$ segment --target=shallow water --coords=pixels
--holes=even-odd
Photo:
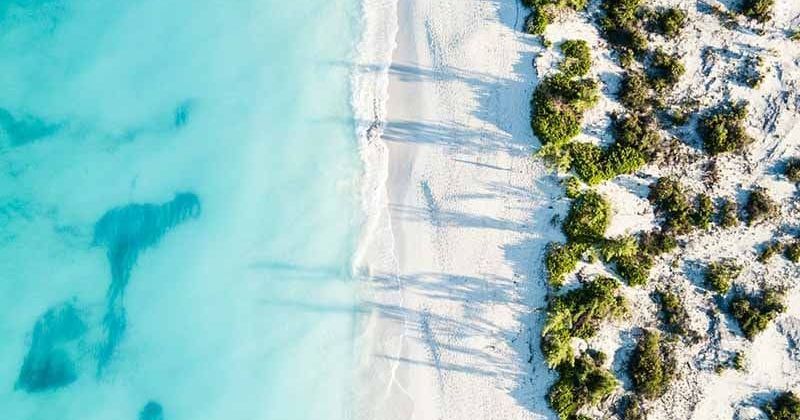
[[[350,417],[355,285],[349,276],[360,223],[357,198],[360,167],[350,104],[349,67],[359,29],[357,0],[286,2],[274,0],[143,0],[131,3],[90,0],[13,0],[0,3],[0,279],[0,411],[5,419],[164,419],[337,419]]]

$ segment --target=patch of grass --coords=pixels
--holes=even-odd
[[[690,232],[692,228],[692,210],[684,188],[678,181],[673,178],[667,177],[662,177],[652,186],[648,198],[655,207],[657,215],[664,217],[663,230],[669,234],[680,235]]]
[[[685,74],[685,67],[676,55],[671,55],[659,49],[653,54],[653,58],[649,70],[648,78],[654,90],[662,93],[667,91],[673,87],[679,82],[681,77]]]
[[[596,405],[611,394],[618,386],[618,382],[614,377],[613,373],[603,367],[601,361],[603,356],[592,356],[584,353],[573,365],[563,365],[558,368],[559,378],[548,391],[548,401],[550,405],[562,420],[580,419],[576,414],[583,407]]]
[[[739,212],[737,203],[733,200],[729,199],[725,199],[722,204],[720,210],[719,215],[720,225],[724,228],[730,228],[738,226],[740,221],[738,214]]]
[[[784,174],[789,181],[796,183],[800,182],[800,159],[796,158],[792,158],[786,162],[784,169]]]
[[[685,25],[687,17],[686,12],[680,9],[672,7],[673,8],[667,8],[659,11],[657,15],[656,22],[659,32],[668,38],[674,38],[678,36]]]
[[[531,13],[526,20],[525,27],[526,32],[530,34],[539,35],[543,34],[547,27],[551,22],[554,17],[559,10],[571,9],[577,11],[586,9],[587,0],[522,0],[523,4],[531,9]]]
[[[564,55],[564,59],[560,64],[559,68],[562,73],[569,77],[582,77],[587,75],[590,69],[592,64],[589,46],[587,42],[583,40],[566,40],[561,45],[561,49]]]
[[[600,255],[605,262],[609,262],[615,259],[623,257],[628,257],[634,255],[638,252],[638,246],[636,238],[630,235],[626,235],[604,241],[600,248]]]
[[[701,137],[706,151],[712,155],[731,152],[741,152],[752,141],[751,137],[747,134],[744,124],[748,114],[747,107],[745,103],[734,105],[727,104],[701,118],[698,128]]]
[[[552,368],[565,364],[572,364],[574,356],[571,341],[573,337],[588,339],[595,335],[601,323],[607,320],[621,317],[626,311],[627,305],[624,299],[619,293],[619,284],[615,279],[600,277],[586,284],[581,288],[572,290],[563,295],[554,297],[548,306],[547,319],[542,332],[542,342],[541,347],[547,364]]]
[[[774,5],[774,0],[743,0],[740,11],[744,15],[761,23],[768,22],[772,17],[772,9]]]
[[[649,255],[645,253],[639,253],[632,255],[619,257],[615,259],[617,273],[631,286],[642,286],[648,282],[650,271],[654,264],[653,258]]]
[[[604,167],[604,150],[600,147],[592,143],[582,142],[573,142],[565,147],[568,151],[570,158],[570,164],[572,169],[580,179],[590,185],[597,184],[609,178]]]
[[[786,258],[795,263],[800,263],[800,241],[795,240],[785,246],[785,254]]]
[[[636,393],[646,399],[656,399],[665,393],[674,374],[674,362],[667,347],[662,343],[660,332],[647,330],[638,342],[628,366],[629,373]]]
[[[784,303],[784,295],[781,291],[774,289],[767,289],[762,294],[752,296],[740,295],[731,300],[730,309],[731,314],[737,322],[744,334],[749,340],[753,340],[758,334],[767,328],[768,324],[787,309]]]
[[[591,191],[586,191],[574,200],[562,228],[565,234],[569,240],[574,242],[595,243],[601,241],[610,222],[611,214],[611,209],[610,205],[602,196],[595,192]]]
[[[772,257],[783,252],[785,247],[781,242],[777,241],[772,241],[765,246],[757,258],[759,262],[766,264]],[[800,251],[800,248],[797,249]]]
[[[795,420],[800,419],[800,398],[794,392],[782,392],[775,400],[764,405],[762,408],[770,420]]]
[[[578,178],[573,176],[568,178],[565,184],[565,194],[568,198],[573,199],[577,198],[581,194],[582,188],[581,184]]]
[[[584,244],[574,244],[576,243],[563,244],[552,242],[547,247],[545,259],[545,266],[548,276],[548,281],[550,285],[557,288],[563,285],[565,277],[574,271],[583,253],[588,249]]]
[[[778,204],[770,197],[765,188],[757,188],[750,193],[745,209],[748,216],[748,225],[753,225],[761,221],[768,221],[778,216],[780,211]]]
[[[565,143],[579,134],[583,118],[583,113],[597,102],[598,96],[597,82],[592,79],[574,79],[560,73],[545,78],[539,85],[533,95],[532,102],[532,129],[543,145],[552,143],[561,144]]]
[[[710,263],[705,274],[705,283],[714,291],[723,295],[727,293],[730,289],[733,281],[741,273],[742,267],[731,260],[724,260]]]

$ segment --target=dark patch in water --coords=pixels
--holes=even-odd
[[[74,348],[72,344],[86,332],[86,326],[79,313],[71,303],[64,303],[49,309],[37,321],[33,330],[31,345],[25,358],[16,383],[15,388],[31,393],[57,389],[68,385],[78,379],[74,359]]]
[[[28,116],[18,119],[5,109],[0,108],[0,133],[4,133],[3,137],[7,137],[9,144],[13,147],[21,146],[49,136],[57,132],[60,126],[55,124],[49,124],[42,120],[34,117]]]
[[[124,292],[130,279],[131,273],[141,251],[156,244],[170,230],[188,219],[197,217],[200,212],[200,202],[197,196],[191,193],[180,193],[172,201],[162,204],[132,204],[110,210],[95,224],[93,245],[105,247],[111,273],[111,282],[107,294],[106,314],[103,321],[106,332],[105,342],[101,345],[98,357],[98,375],[109,361],[126,328],[126,316],[123,301]]]
[[[188,122],[192,108],[192,101],[185,101],[177,107],[175,111],[174,122],[175,127],[180,128],[186,125]]]
[[[163,407],[158,403],[154,401],[149,401],[143,408],[140,412],[139,416],[139,420],[164,420]]]

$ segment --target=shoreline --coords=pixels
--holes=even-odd
[[[364,196],[365,230],[353,268],[361,284],[357,372],[356,419],[509,418],[548,418],[550,412],[542,396],[551,374],[538,374],[542,381],[529,381],[531,361],[537,370],[544,367],[541,357],[529,351],[532,309],[544,305],[544,291],[539,260],[546,241],[535,236],[551,232],[542,216],[559,186],[545,179],[550,174],[539,162],[531,162],[533,142],[527,119],[527,105],[536,77],[530,63],[534,47],[517,33],[513,25],[519,18],[518,4],[473,2],[454,9],[434,2],[386,1],[366,14],[365,40],[383,28],[389,33],[396,29],[396,43],[379,36],[379,44],[392,46],[391,59],[361,54],[354,102],[365,164]],[[372,89],[371,97],[358,90],[367,80]],[[466,65],[477,57],[485,63],[479,66]],[[365,1],[365,7],[376,6],[374,1]],[[470,72],[469,67],[489,70]]]

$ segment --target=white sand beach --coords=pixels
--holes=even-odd
[[[544,365],[538,342],[548,293],[541,259],[547,242],[564,239],[559,226],[550,220],[566,213],[570,202],[564,197],[561,177],[532,155],[540,145],[530,131],[530,96],[540,77],[552,70],[559,59],[558,47],[544,48],[537,38],[519,32],[528,10],[512,0],[375,0],[366,2],[367,39],[379,38],[384,50],[361,56],[364,71],[357,83],[356,103],[362,103],[363,151],[368,171],[363,194],[370,223],[356,264],[364,283],[356,419],[523,419],[556,418],[545,398],[555,374]],[[712,337],[681,354],[680,381],[653,407],[652,418],[749,418],[761,394],[798,386],[800,365],[789,338],[797,336],[798,294],[791,292],[788,311],[751,345],[751,372],[717,374],[704,362],[711,348],[719,349],[719,336]],[[798,45],[785,43],[769,58],[772,71],[759,92],[733,91],[733,96],[752,101],[754,108],[749,128],[757,139],[751,155],[763,162],[745,178],[739,176],[743,163],[736,162],[724,167],[728,178],[717,188],[732,192],[743,185],[775,181],[769,167],[797,150],[797,101],[779,96],[797,84]],[[586,115],[581,141],[605,142],[611,114],[621,108],[614,98],[621,72],[588,16],[598,11],[599,2],[591,2],[588,13],[561,16],[545,36],[556,45],[566,39],[585,39],[592,48],[592,75],[601,81],[602,98]],[[702,70],[701,53],[705,46],[720,43],[734,49],[761,42],[746,34],[726,39],[713,17],[696,11],[691,1],[658,1],[688,8],[693,24],[676,50],[686,60],[687,72],[677,91],[712,104],[712,98],[728,97],[732,91]],[[598,189],[612,200],[614,217],[608,236],[648,230],[654,221],[642,180],[663,174],[660,168],[647,167],[638,177],[625,177],[602,184]],[[615,357],[608,362],[628,388],[619,358],[630,354],[632,329],[653,325],[652,287],[624,291],[633,305],[631,318],[607,327],[589,344]],[[685,251],[688,258],[720,254],[753,262],[754,246],[768,239],[767,228],[743,228],[726,233],[721,244],[716,235],[695,234]],[[714,322],[699,318],[712,307],[712,299],[687,275],[663,259],[651,274],[684,286],[699,329],[714,329]],[[774,35],[800,18],[800,7],[782,4],[771,30]],[[716,363],[747,344],[741,336],[735,337],[724,327],[722,350],[714,353]],[[798,217],[784,184],[781,198],[786,218]],[[702,188],[697,162],[679,169]],[[582,274],[604,272],[599,264],[581,264]],[[793,277],[798,269],[786,265],[772,273]],[[741,281],[752,285],[765,274],[757,272]]]

